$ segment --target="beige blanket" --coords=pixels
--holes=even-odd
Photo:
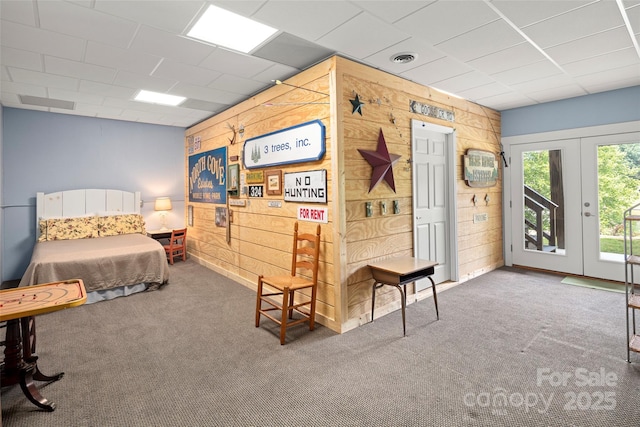
[[[164,249],[158,241],[141,234],[128,234],[115,236],[82,239],[49,241],[36,243],[30,263],[18,286],[26,286],[72,279],[82,279],[88,292],[141,283],[146,283],[159,285],[168,282],[169,270]]]

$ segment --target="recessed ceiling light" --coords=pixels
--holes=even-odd
[[[187,34],[187,36],[225,47],[245,53],[249,53],[253,49],[262,43],[279,30],[268,26],[212,5],[210,5],[204,13]]]
[[[392,62],[397,63],[403,64],[411,62],[415,60],[418,56],[418,55],[414,53],[404,52],[405,53],[400,53],[393,55],[390,59]]]
[[[176,106],[184,102],[186,98],[184,97],[155,92],[144,90],[140,90],[134,99],[137,101],[163,105]]]

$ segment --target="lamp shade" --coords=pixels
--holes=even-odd
[[[172,209],[171,199],[168,197],[160,197],[155,200],[155,205],[154,210],[157,211],[167,211]]]

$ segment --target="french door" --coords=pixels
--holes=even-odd
[[[512,264],[610,280],[624,281],[623,253],[624,249],[621,229],[623,212],[629,206],[640,199],[638,161],[640,142],[640,134],[621,134],[511,145],[511,166],[506,170],[510,173]]]

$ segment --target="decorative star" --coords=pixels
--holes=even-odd
[[[362,106],[365,104],[359,100],[359,97],[357,93],[354,100],[349,100],[353,107],[352,113],[353,115],[356,111],[357,112],[362,116]]]
[[[361,154],[373,168],[369,192],[371,192],[378,183],[384,179],[394,192],[396,192],[393,171],[393,165],[399,160],[401,156],[396,154],[389,154],[386,144],[382,129],[380,129],[377,148],[376,151],[363,150],[359,149],[358,150]]]

